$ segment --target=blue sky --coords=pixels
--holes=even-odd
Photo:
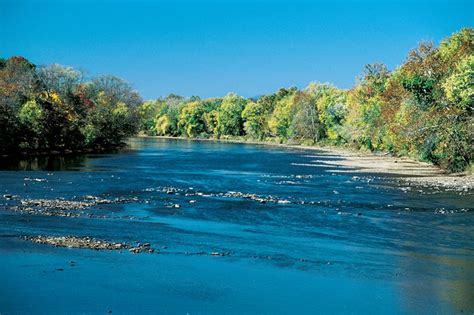
[[[431,40],[437,43],[457,30],[474,24],[474,1],[440,0],[407,0],[375,1],[369,0],[301,1],[297,0],[257,1],[242,0],[222,1],[68,1],[0,0],[0,57],[21,55],[40,65],[58,63],[84,70],[90,75],[111,74],[119,76],[132,83],[146,100],[173,93],[206,97],[221,96],[231,91],[249,97],[272,92],[283,86],[305,87],[310,81],[331,82],[342,88],[350,88],[366,63],[383,62],[392,69],[403,62],[409,49],[414,48],[420,40]]]

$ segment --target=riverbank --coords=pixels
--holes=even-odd
[[[366,152],[350,148],[330,146],[313,146],[298,144],[281,144],[273,142],[253,141],[249,141],[233,139],[213,139],[159,136],[146,136],[142,135],[138,137],[145,138],[172,139],[178,140],[219,142],[249,144],[280,147],[285,148],[311,150],[318,151],[318,155],[315,155],[312,163],[322,164],[332,168],[331,172],[348,173],[361,173],[387,175],[414,185],[460,191],[466,191],[474,189],[474,174],[462,173],[456,173],[450,174],[438,167],[430,163],[417,161],[406,157],[399,157],[393,156],[388,153],[380,153]],[[322,154],[325,158],[324,161],[318,159]],[[309,167],[314,164],[308,164]]]

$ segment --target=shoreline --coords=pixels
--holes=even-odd
[[[430,163],[417,161],[408,157],[399,157],[393,156],[388,153],[379,153],[367,152],[349,148],[330,146],[313,146],[297,144],[282,144],[271,142],[258,141],[250,140],[250,141],[231,139],[217,139],[195,138],[164,136],[155,136],[139,135],[138,138],[172,139],[176,140],[216,142],[227,143],[259,145],[313,151],[318,151],[318,155],[328,156],[331,157],[335,155],[343,159],[327,160],[321,161],[316,158],[320,157],[315,155],[311,162],[322,164],[335,168],[342,167],[341,169],[332,171],[340,173],[360,173],[386,175],[395,177],[395,179],[419,186],[437,188],[442,188],[459,191],[468,191],[474,189],[474,174],[458,173],[448,173],[442,169]]]

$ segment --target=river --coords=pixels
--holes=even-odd
[[[87,155],[75,157],[47,157],[0,161],[0,314],[35,313],[123,313],[220,314],[266,313],[270,314],[321,313],[469,313],[474,311],[474,195],[472,191],[458,192],[408,186],[388,175],[360,173],[354,170],[326,165],[324,161],[339,160],[338,156],[311,150],[243,144],[143,138],[129,140],[129,148],[116,154]],[[20,237],[33,235],[88,236],[109,241],[151,243],[156,252],[134,254],[127,251],[106,251],[57,247],[29,242]],[[26,200],[49,199],[77,200],[86,196],[123,201],[86,207],[72,217],[13,211]]]

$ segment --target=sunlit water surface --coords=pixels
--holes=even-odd
[[[389,176],[353,173],[341,168],[328,167],[320,161],[341,159],[316,151],[251,145],[155,139],[131,139],[129,150],[116,154],[92,155],[70,158],[40,158],[21,161],[4,160],[0,161],[0,193],[18,196],[16,201],[0,197],[0,314],[69,312],[106,313],[154,312],[169,313],[348,313],[469,313],[474,311],[474,231],[473,194],[412,187],[398,182]],[[75,218],[23,214],[12,211],[10,207],[21,198],[71,199],[90,195],[105,198],[138,198],[133,202],[96,206],[84,211],[87,215]],[[155,254],[60,248],[30,243],[19,238],[25,235],[65,235],[88,236],[111,241],[148,242],[159,251]],[[237,196],[239,192],[273,200],[265,203]],[[225,253],[227,256],[214,256],[210,253]]]

